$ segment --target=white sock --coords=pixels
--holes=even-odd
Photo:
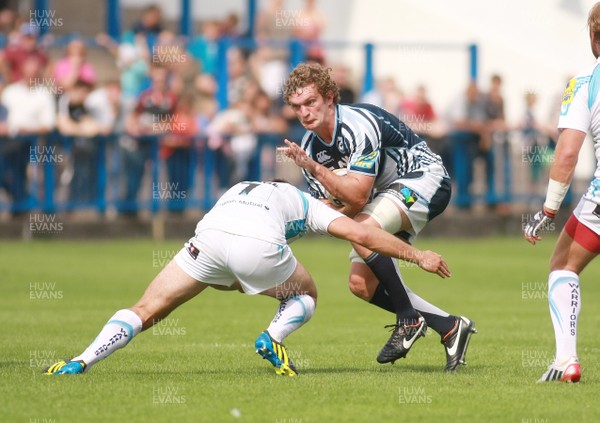
[[[116,312],[105,325],[99,334],[89,347],[80,355],[71,359],[74,361],[79,360],[83,360],[88,367],[105,358],[117,350],[127,345],[131,340],[135,336],[142,330],[142,321],[139,316],[129,309],[124,309]]]
[[[556,270],[549,273],[548,288],[548,298],[551,317],[554,328],[556,344],[556,363],[561,362],[572,356],[577,356],[576,346],[577,336],[577,322],[581,307],[579,276],[574,272],[562,270]]]
[[[315,307],[315,302],[311,296],[305,294],[291,297],[281,302],[278,310],[267,330],[271,337],[278,342],[282,342],[289,334],[296,330],[309,320],[314,313]]]
[[[397,272],[401,279],[412,305],[415,309],[423,311],[432,314],[438,315],[444,317],[448,317],[450,314],[428,302],[419,296],[410,289],[404,282],[401,275],[397,260],[394,260],[394,264]]]

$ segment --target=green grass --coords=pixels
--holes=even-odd
[[[600,302],[600,269],[593,263],[582,276],[583,312],[579,327],[579,353],[584,372],[581,384],[535,384],[553,353],[553,334],[543,287],[553,240],[546,240],[534,249],[520,239],[466,240],[421,240],[418,246],[440,251],[449,262],[455,276],[447,281],[413,268],[405,268],[405,279],[416,292],[450,312],[467,315],[475,321],[480,332],[472,338],[467,365],[456,374],[443,374],[445,355],[436,333],[418,342],[406,360],[382,367],[374,359],[389,335],[382,325],[392,323],[391,315],[353,297],[347,289],[348,247],[344,242],[321,238],[302,240],[293,245],[296,255],[310,270],[319,288],[319,305],[312,321],[285,341],[302,374],[296,378],[277,377],[268,363],[254,354],[253,340],[269,323],[278,306],[272,299],[208,290],[174,312],[158,332],[151,329],[82,377],[50,377],[39,374],[44,363],[81,352],[115,311],[136,301],[159,268],[154,266],[180,248],[181,243],[125,242],[62,242],[0,243],[0,316],[2,323],[2,344],[0,356],[1,395],[0,422],[286,422],[382,422],[387,421],[508,422],[600,421],[597,394],[600,389],[599,341],[596,335],[600,316],[592,311]]]

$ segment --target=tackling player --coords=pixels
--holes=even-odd
[[[274,182],[242,182],[229,189],[197,225],[195,234],[174,258],[153,280],[140,300],[131,308],[117,311],[108,321],[91,345],[81,354],[67,361],[59,361],[44,371],[48,374],[75,374],[82,373],[117,350],[126,346],[138,333],[151,327],[180,305],[194,297],[210,285],[224,289],[237,289],[249,295],[261,294],[273,297],[281,301],[273,321],[255,342],[256,352],[273,365],[277,374],[293,376],[298,373],[281,341],[308,321],[315,310],[317,291],[311,276],[295,257],[287,244],[310,229],[319,233],[326,233],[364,246],[372,250],[416,263],[423,269],[443,277],[451,276],[447,265],[439,255],[430,251],[419,251],[381,230],[357,223],[286,183]]]
[[[377,106],[369,104],[339,105],[339,91],[328,70],[317,64],[299,64],[291,73],[284,87],[284,99],[296,113],[299,120],[307,131],[300,146],[286,140],[285,154],[301,167],[311,194],[316,198],[325,200],[330,195],[344,204],[339,210],[358,221],[400,236],[410,243],[429,221],[442,212],[449,202],[451,193],[450,179],[439,156],[432,153],[424,141],[395,116]],[[451,315],[422,299],[403,284],[398,266],[393,260],[383,257],[372,258],[370,250],[355,244],[352,252],[349,285],[351,291],[360,298],[396,314],[397,322],[390,338],[377,357],[379,363],[393,362],[405,356],[415,341],[426,332],[426,324],[439,333],[446,352],[446,371],[453,371],[464,362],[470,336],[475,332],[474,323],[465,317]],[[339,169],[348,170],[345,176],[335,173]]]
[[[548,300],[555,336],[556,352],[553,362],[538,381],[543,382],[553,381],[580,382],[581,371],[576,348],[578,319],[581,307],[581,299],[579,275],[600,251],[600,165],[597,165],[594,178],[561,232],[550,261],[550,271],[548,281]],[[560,132],[550,172],[546,198],[543,207],[525,227],[525,238],[533,245],[541,239],[539,232],[550,224],[558,211],[570,185],[581,147],[589,129],[595,145],[596,159],[600,160],[600,4],[596,2],[589,14],[588,21],[591,49],[597,61],[594,66],[570,80],[565,90],[558,125]]]

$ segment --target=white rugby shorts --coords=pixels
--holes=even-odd
[[[237,279],[245,293],[251,295],[260,293],[286,281],[296,269],[297,261],[288,245],[281,245],[254,238],[232,234],[216,229],[203,229],[190,239],[174,258],[177,264],[191,277],[201,282],[211,285],[231,286]]]

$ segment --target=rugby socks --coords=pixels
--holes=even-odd
[[[438,333],[442,336],[446,335],[453,328],[456,321],[455,317],[442,310],[426,301],[415,293],[407,286],[402,282],[408,296],[412,305],[424,318],[428,326]],[[395,313],[394,305],[385,287],[380,283],[376,289],[371,301],[369,302],[385,310]],[[402,281],[401,275],[398,265],[395,260],[392,260],[398,278]]]
[[[71,359],[73,361],[82,360],[88,368],[97,362],[105,358],[117,350],[124,347],[130,342],[132,338],[140,332],[142,328],[142,321],[139,316],[129,309],[124,309],[116,312],[105,325],[99,334],[89,347],[80,355]]]
[[[394,266],[394,259],[377,253],[373,253],[364,260],[384,288],[384,290],[388,293],[388,297],[393,306],[393,312],[395,312],[397,317],[397,321],[410,326],[418,322],[418,315],[416,311],[413,307],[401,279]]]
[[[555,334],[556,346],[556,362],[563,361],[572,356],[577,356],[576,344],[577,338],[577,324],[581,306],[579,276],[574,272],[563,270],[556,270],[549,273],[548,288],[548,299],[550,312]]]
[[[316,304],[313,298],[308,295],[304,294],[297,296],[293,296],[281,301],[277,312],[275,316],[267,329],[268,332],[273,339],[278,342],[282,342],[288,335],[299,328],[309,320],[314,313]]]

